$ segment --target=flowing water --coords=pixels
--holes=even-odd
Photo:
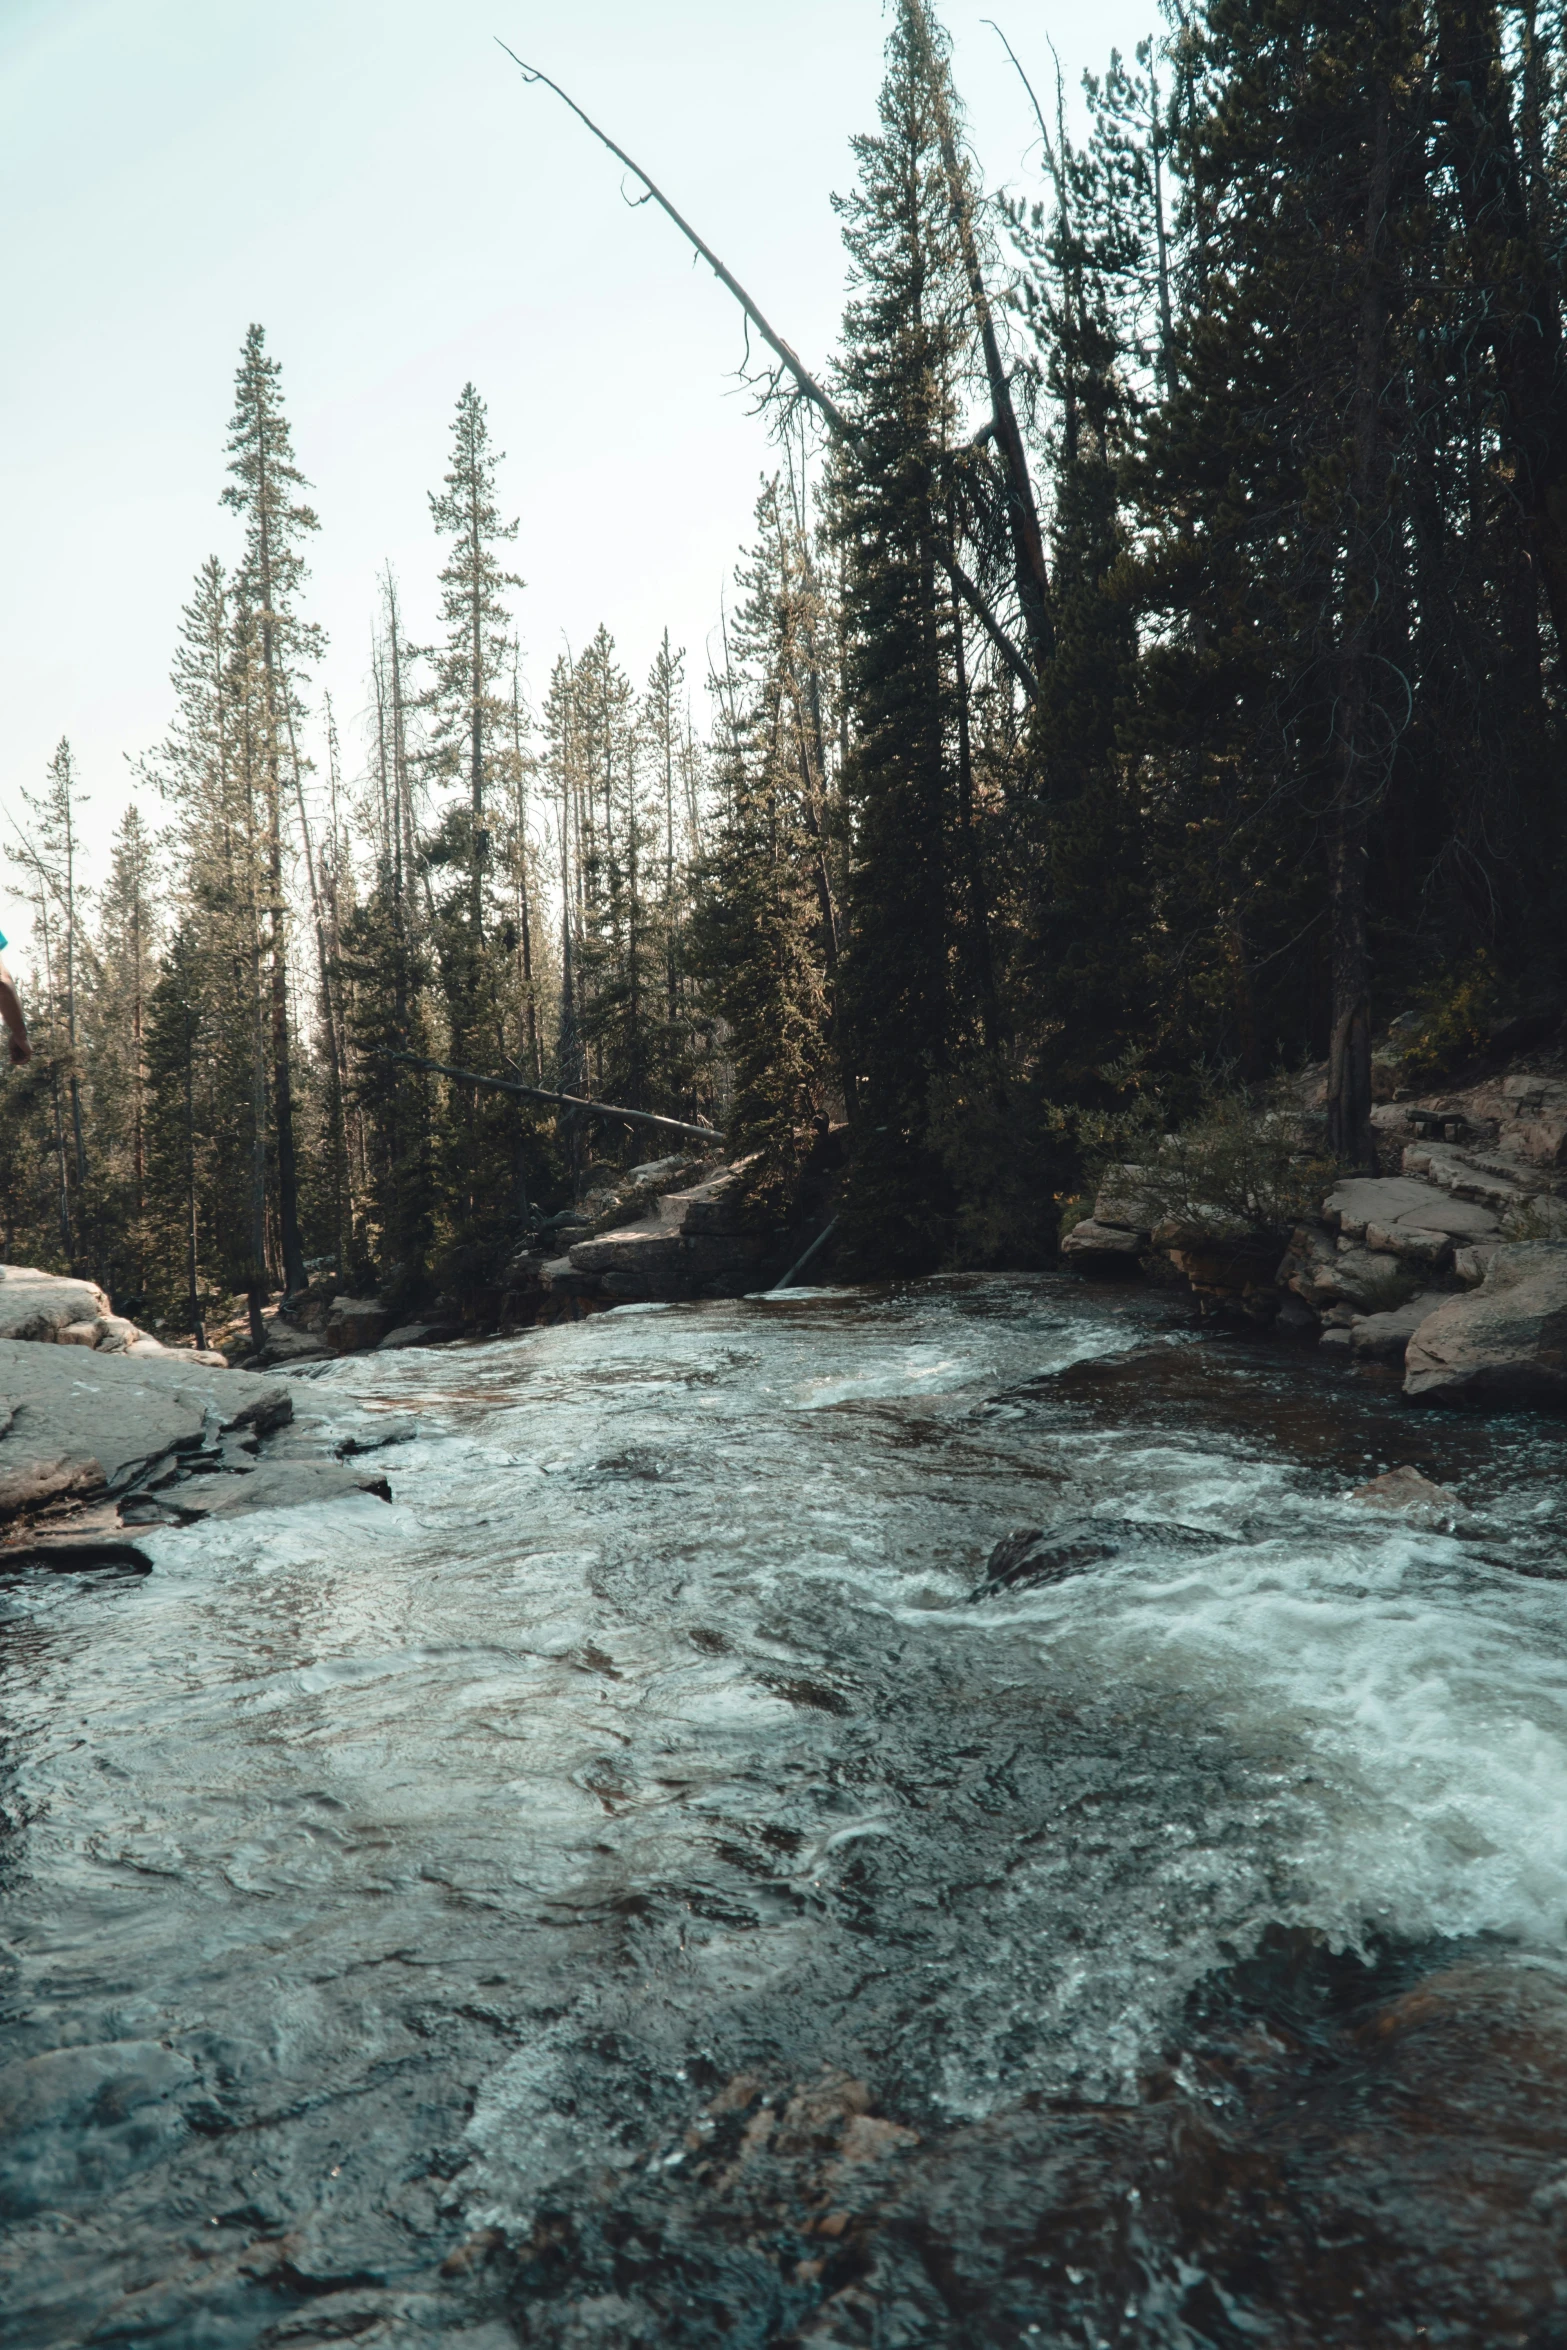
[[[295,1384],[300,1415],[412,1417],[416,1432],[383,1455],[394,1503],[368,1498],[157,1534],[149,1575],[24,1573],[2,1587],[0,2341],[228,2350],[260,2344],[867,2345],[1567,2345],[1567,1550],[1561,1540],[1558,1428],[1410,1412],[1389,1383],[1263,1341],[1208,1336],[1159,1298],[1033,1277],[624,1311],[482,1347],[349,1360]],[[1348,1502],[1351,1485],[1404,1460],[1460,1489],[1476,1520],[1459,1538]],[[1015,1529],[1067,1524],[1075,1539],[1037,1578],[985,1592],[991,1550]]]

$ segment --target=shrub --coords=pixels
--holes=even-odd
[[[1400,1056],[1399,1074],[1412,1088],[1425,1089],[1480,1057],[1499,1009],[1501,989],[1490,957],[1481,949],[1458,972],[1433,985],[1414,1009],[1419,1024]]]
[[[1281,1084],[1260,1095],[1210,1086],[1197,1115],[1174,1132],[1160,1131],[1158,1099],[1148,1097],[1133,1118],[1111,1122],[1089,1159],[1097,1181],[1111,1180],[1114,1167],[1130,1163],[1135,1172],[1122,1184],[1146,1204],[1152,1223],[1166,1218],[1197,1226],[1217,1221],[1281,1233],[1316,1215],[1341,1170],[1316,1144],[1307,1117],[1287,1087]]]

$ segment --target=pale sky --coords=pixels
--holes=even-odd
[[[414,637],[432,633],[439,552],[425,498],[444,473],[453,405],[470,377],[489,404],[505,512],[520,517],[516,614],[536,695],[558,650],[606,621],[639,684],[667,622],[701,696],[709,634],[772,450],[734,377],[744,351],[738,310],[656,209],[627,206],[620,168],[546,90],[525,87],[494,36],[551,73],[655,176],[808,361],[827,359],[841,308],[844,263],[829,195],[852,184],[851,134],[873,126],[885,23],[881,0],[572,0],[0,0],[0,311],[5,327],[0,374],[0,809],[16,818],[61,733],[70,736],[92,804],[88,880],[102,876],[106,835],[132,792],[128,762],[164,734],[178,615],[202,559],[237,552],[237,519],[219,508],[238,346],[251,319],[265,323],[318,514],[306,608],[331,638],[317,682],[332,689],[350,773],[358,769],[376,574],[391,559]],[[1037,190],[1038,158],[1029,103],[985,17],[998,20],[1043,93],[1054,40],[1069,86],[1154,27],[1155,0],[947,0],[955,70],[988,186]],[[25,917],[13,868],[0,859],[0,924],[25,955]]]

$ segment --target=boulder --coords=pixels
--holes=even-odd
[[[1164,1209],[1140,1196],[1137,1188],[1145,1170],[1132,1164],[1108,1169],[1096,1194],[1092,1221],[1104,1226],[1127,1229],[1147,1238],[1162,1218]]]
[[[1083,1220],[1061,1241],[1061,1255],[1064,1261],[1106,1259],[1136,1262],[1150,1245],[1150,1230],[1122,1226],[1100,1221],[1097,1217]]]
[[[726,1168],[718,1175],[686,1191],[666,1194],[660,1203],[661,1208],[672,1213],[678,1229],[688,1235],[735,1237],[746,1233],[747,1217],[742,1178],[738,1170]]]
[[[1456,1239],[1473,1240],[1496,1237],[1499,1231],[1498,1217],[1491,1209],[1475,1201],[1439,1193],[1416,1208],[1401,1215],[1393,1227],[1394,1232],[1436,1233]]]
[[[1322,1227],[1308,1226],[1297,1229],[1287,1253],[1277,1270],[1276,1279],[1317,1310],[1345,1305],[1361,1315],[1392,1311],[1403,1305],[1419,1285],[1418,1269],[1396,1256],[1334,1241]]]
[[[1545,1119],[1528,1127],[1522,1138],[1523,1155],[1533,1163],[1556,1169],[1567,1164],[1567,1117],[1557,1116]]]
[[[397,1351],[448,1343],[463,1336],[462,1324],[452,1321],[419,1321],[400,1326],[387,1332],[378,1343],[377,1351]]]
[[[94,1324],[98,1351],[108,1354],[127,1352],[131,1345],[143,1335],[136,1324],[128,1318],[105,1312]]]
[[[57,1343],[75,1345],[94,1350],[99,1346],[100,1332],[97,1321],[86,1321],[65,1326],[56,1333]]]
[[[1424,1321],[1409,1341],[1404,1391],[1411,1399],[1462,1405],[1567,1405],[1567,1246],[1549,1241],[1498,1245],[1478,1288],[1450,1299]]]
[[[63,1329],[95,1322],[109,1314],[109,1299],[96,1284],[27,1267],[6,1265],[0,1268],[0,1340],[53,1342]]]
[[[1474,1525],[1473,1515],[1452,1492],[1422,1475],[1411,1466],[1405,1465],[1377,1477],[1351,1493],[1347,1499],[1370,1509],[1401,1514],[1426,1530],[1452,1532]]]
[[[333,1300],[325,1321],[324,1335],[327,1346],[335,1354],[363,1351],[377,1346],[392,1325],[392,1310],[380,1300],[339,1296]]]
[[[1410,1340],[1422,1323],[1447,1302],[1446,1293],[1426,1291],[1399,1308],[1357,1317],[1350,1325],[1350,1349],[1356,1357],[1368,1359],[1402,1359]]]
[[[1385,1227],[1373,1222],[1366,1226],[1365,1245],[1369,1250],[1395,1255],[1416,1266],[1436,1266],[1445,1262],[1452,1254],[1453,1242],[1449,1235],[1440,1231],[1399,1226]]]
[[[570,1271],[580,1275],[630,1275],[649,1290],[679,1280],[683,1259],[682,1236],[675,1224],[656,1220],[624,1227],[572,1246],[566,1263]],[[551,1288],[562,1286],[555,1265],[547,1265],[542,1276]]]
[[[1458,1199],[1471,1201],[1498,1212],[1520,1205],[1528,1196],[1531,1186],[1481,1164],[1472,1157],[1449,1145],[1423,1142],[1406,1148],[1403,1155],[1404,1179],[1423,1179]]]
[[[1468,1288],[1478,1287],[1495,1252],[1495,1244],[1488,1243],[1454,1249],[1453,1271],[1456,1278]]]
[[[31,1344],[0,1340],[0,1387],[6,1398],[0,1423],[0,1516],[9,1516],[70,1495],[122,1491],[155,1462],[178,1453],[196,1451],[226,1429],[245,1425],[260,1431],[283,1424],[292,1413],[292,1396],[278,1383],[194,1364],[188,1355],[168,1354],[152,1359],[95,1356],[91,1366],[76,1348],[42,1350]]]
[[[246,1368],[256,1370],[288,1366],[300,1362],[328,1359],[331,1351],[323,1339],[274,1319],[268,1326],[267,1340],[259,1353],[247,1359]]]

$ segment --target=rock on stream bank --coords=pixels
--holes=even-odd
[[[1344,1180],[1325,1193],[1318,1213],[1286,1233],[1201,1207],[1177,1214],[1139,1195],[1146,1173],[1133,1165],[1112,1170],[1099,1190],[1093,1211],[1063,1239],[1063,1263],[1091,1276],[1140,1271],[1157,1279],[1183,1278],[1207,1312],[1241,1317],[1364,1360],[1402,1364],[1405,1394],[1414,1401],[1500,1408],[1567,1404],[1567,1081],[1516,1073],[1428,1103],[1382,1105],[1374,1113],[1383,1173]]]

